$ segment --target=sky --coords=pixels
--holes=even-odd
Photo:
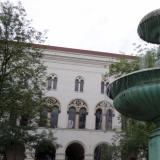
[[[47,35],[48,38],[44,44],[48,45],[64,47],[98,51],[114,53],[118,53],[123,52],[127,54],[135,53],[133,43],[134,43],[143,45],[147,43],[140,39],[137,33],[137,28],[140,21],[146,14],[153,10],[160,8],[160,0],[21,0],[22,4],[26,10],[27,14],[27,18],[33,20],[32,26],[34,26],[38,31],[48,30]],[[13,3],[17,5],[18,0],[8,0]],[[148,44],[148,47],[153,47],[153,44]]]

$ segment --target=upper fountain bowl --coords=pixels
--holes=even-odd
[[[111,99],[114,99],[113,103],[115,108],[122,114],[132,118],[135,119],[143,121],[156,121],[156,119],[160,117],[160,68],[149,68],[151,69],[146,69],[134,72],[131,73],[119,78],[110,84],[107,89],[108,95]]]
[[[160,9],[157,9],[153,11],[144,16],[140,22],[138,26],[138,27],[137,31],[139,36],[140,36],[140,38],[147,42],[155,44],[160,44]]]

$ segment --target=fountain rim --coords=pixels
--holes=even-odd
[[[116,81],[118,81],[118,80],[130,75],[135,74],[140,72],[144,72],[152,70],[160,70],[160,68],[159,67],[155,67],[153,68],[148,68],[135,71],[127,74],[123,75],[120,77],[114,80],[114,81],[109,84],[110,85]]]
[[[125,89],[130,88],[136,85],[140,85],[145,83],[141,83],[141,80],[140,83],[136,83],[135,81],[135,85],[134,82],[132,83],[133,85],[129,85],[128,87],[116,87],[115,89],[115,84],[119,82],[117,81],[121,82],[119,83],[120,85],[122,81],[123,83],[123,78],[124,80],[127,76],[128,78],[133,76],[137,74],[143,74],[143,75],[148,72],[153,72],[160,71],[160,67],[156,67],[152,68],[149,68],[138,70],[137,71],[126,74],[116,79],[108,85],[108,86],[105,92],[106,92],[107,96],[111,99],[114,100],[115,97],[124,90],[127,90]],[[150,82],[149,80],[147,83]]]

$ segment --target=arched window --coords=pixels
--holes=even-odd
[[[28,115],[25,115],[25,114],[21,116],[20,125],[21,126],[27,126],[28,122]]]
[[[101,126],[102,122],[102,109],[97,109],[96,114],[96,122],[95,126],[96,130],[101,130],[102,128],[102,124]]]
[[[80,82],[80,92],[83,92],[84,81],[82,79]]]
[[[102,81],[101,84],[101,92],[103,95],[106,90],[109,84],[108,80],[106,83],[106,81]]]
[[[85,108],[81,108],[79,114],[79,129],[85,129],[86,117],[86,109]]]
[[[52,87],[52,77],[49,77],[48,80],[48,89],[51,89]]]
[[[79,83],[78,79],[76,79],[75,84],[75,91],[78,91]]]
[[[108,148],[108,145],[104,143],[101,143],[103,144],[99,144],[95,149],[94,154],[94,160],[100,160],[104,159],[107,160],[111,160],[112,158],[112,152],[110,148]]]
[[[58,123],[58,119],[59,111],[58,107],[54,107],[52,110],[51,117],[51,126],[55,128],[57,127]]]
[[[72,107],[69,109],[69,113],[68,124],[68,128],[74,128],[75,124],[75,123],[76,109]]]
[[[106,82],[106,89],[108,87],[109,83],[110,82]]]
[[[53,80],[53,89],[57,89],[57,78],[56,76]]]
[[[101,82],[101,93],[104,93],[104,82]]]
[[[57,75],[53,74],[51,74],[48,78],[48,89],[57,89],[57,82],[58,80]]]
[[[82,92],[83,92],[84,86],[84,81],[83,77],[79,76],[78,76],[75,81],[75,91]]]
[[[40,119],[39,126],[42,127],[46,127],[47,125],[47,116],[48,112],[45,106],[44,108],[40,115]]]
[[[112,116],[112,112],[109,108],[109,110],[107,110],[106,115],[106,130],[111,130],[112,128],[112,120],[113,114]]]

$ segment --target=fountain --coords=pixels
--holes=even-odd
[[[157,128],[152,133],[148,144],[149,146],[149,160],[160,160],[160,46],[157,52],[158,59],[155,64],[154,68],[140,70],[126,75],[117,79],[110,84],[107,89],[107,93],[110,98],[113,99],[113,103],[116,110],[122,114],[134,119],[142,121],[147,121],[156,123]],[[155,44],[160,44],[160,8],[147,14],[140,22],[138,26],[138,33],[141,39],[148,42]]]

